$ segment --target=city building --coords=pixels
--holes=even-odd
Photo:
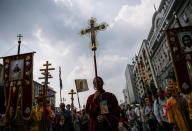
[[[158,89],[157,81],[156,83],[156,78],[154,74],[153,68],[149,54],[147,48],[147,42],[148,41],[144,40],[143,41],[138,54],[135,59],[133,63],[134,63],[133,71],[135,79],[135,82],[138,94],[141,98],[145,96],[147,83],[150,87],[154,85],[156,89],[157,87]]]
[[[34,98],[33,104],[36,105],[37,103],[35,99],[36,96],[42,93],[39,91],[43,89],[43,85],[35,81],[33,81],[33,100]],[[49,91],[48,92],[49,95],[54,95],[54,97],[49,97],[48,99],[50,103],[50,104],[54,104],[55,105],[56,100],[55,99],[56,95],[55,97],[56,93],[53,89],[54,88],[52,88],[48,86]]]
[[[162,30],[165,30],[169,28],[174,28],[179,26],[179,23],[174,19],[173,12],[177,12],[176,13],[179,19],[181,26],[185,26],[192,25],[192,1],[188,0],[162,0],[158,9],[154,14],[152,20],[152,26],[150,32],[146,41],[149,54],[154,71],[154,76],[155,76],[158,87],[165,89],[166,89],[170,80],[170,76],[174,76],[173,64],[172,63],[168,46],[168,42],[167,42],[165,34]]]
[[[134,78],[133,69],[133,65],[129,65],[129,63],[126,67],[125,73],[126,83],[125,89],[123,91],[125,102],[126,104],[130,104],[136,102],[137,98],[136,100],[137,96],[137,94]]]

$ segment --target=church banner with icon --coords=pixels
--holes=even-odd
[[[77,92],[83,92],[89,90],[88,87],[87,80],[85,79],[79,79],[75,80],[75,81]]]
[[[4,86],[6,105],[6,113],[9,117],[11,119],[16,118],[17,116],[17,112],[20,110],[23,118],[25,119],[29,119],[31,113],[32,107],[32,100],[33,72],[33,54],[35,53],[25,53],[27,54],[22,54],[18,55],[3,57],[4,80]],[[11,115],[10,117],[10,113],[10,112],[14,112]]]
[[[170,49],[174,67],[174,70],[176,75],[177,83],[181,91],[186,94],[190,93],[192,89],[192,49],[192,26],[188,26],[186,27],[182,27],[171,29],[166,30],[166,32],[168,43]]]

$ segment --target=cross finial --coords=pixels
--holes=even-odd
[[[17,41],[21,41],[21,37],[23,37],[20,33],[17,37],[20,39]]]
[[[19,38],[18,43],[18,54],[17,52],[18,56],[20,53],[20,49],[21,41],[21,37],[23,37],[20,33],[17,37]]]
[[[83,29],[80,31],[80,35],[90,34],[90,45],[92,46],[90,46],[92,50],[92,51],[96,51],[97,47],[98,44],[96,39],[96,35],[99,30],[105,30],[107,26],[106,22],[105,24],[104,22],[99,25],[96,24],[96,19],[92,17],[91,18],[88,22],[89,25],[88,28]]]

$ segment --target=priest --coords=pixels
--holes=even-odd
[[[102,78],[97,76],[97,77],[94,78],[93,83],[94,87],[97,89],[96,92],[88,97],[86,107],[86,111],[90,118],[89,125],[89,131],[118,131],[118,126],[120,115],[120,106],[119,108],[118,102],[114,94],[107,92],[103,89],[103,85],[104,83],[102,79]]]

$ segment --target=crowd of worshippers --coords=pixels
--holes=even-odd
[[[166,92],[159,88],[152,96],[152,98],[146,98],[138,104],[133,104],[120,107],[116,98],[115,94],[105,91],[103,88],[104,83],[101,77],[97,77],[93,79],[93,84],[96,90],[93,94],[88,97],[85,109],[77,111],[76,109],[71,109],[70,105],[66,105],[63,103],[60,104],[60,112],[56,111],[54,105],[49,105],[48,102],[45,106],[43,99],[37,98],[38,105],[35,106],[31,114],[29,125],[29,131],[192,131],[192,118],[190,118],[189,107],[189,96],[181,93],[178,88],[174,87],[168,88]]]
[[[170,88],[168,88],[166,92],[161,89],[161,88],[157,89],[157,94],[153,96],[152,100],[149,100],[149,98],[146,98],[138,104],[134,104],[130,105],[128,104],[122,108],[120,115],[120,120],[119,125],[121,129],[120,131],[173,131],[192,131],[192,119],[190,119],[189,108],[189,96],[181,93],[178,88],[174,87]]]

